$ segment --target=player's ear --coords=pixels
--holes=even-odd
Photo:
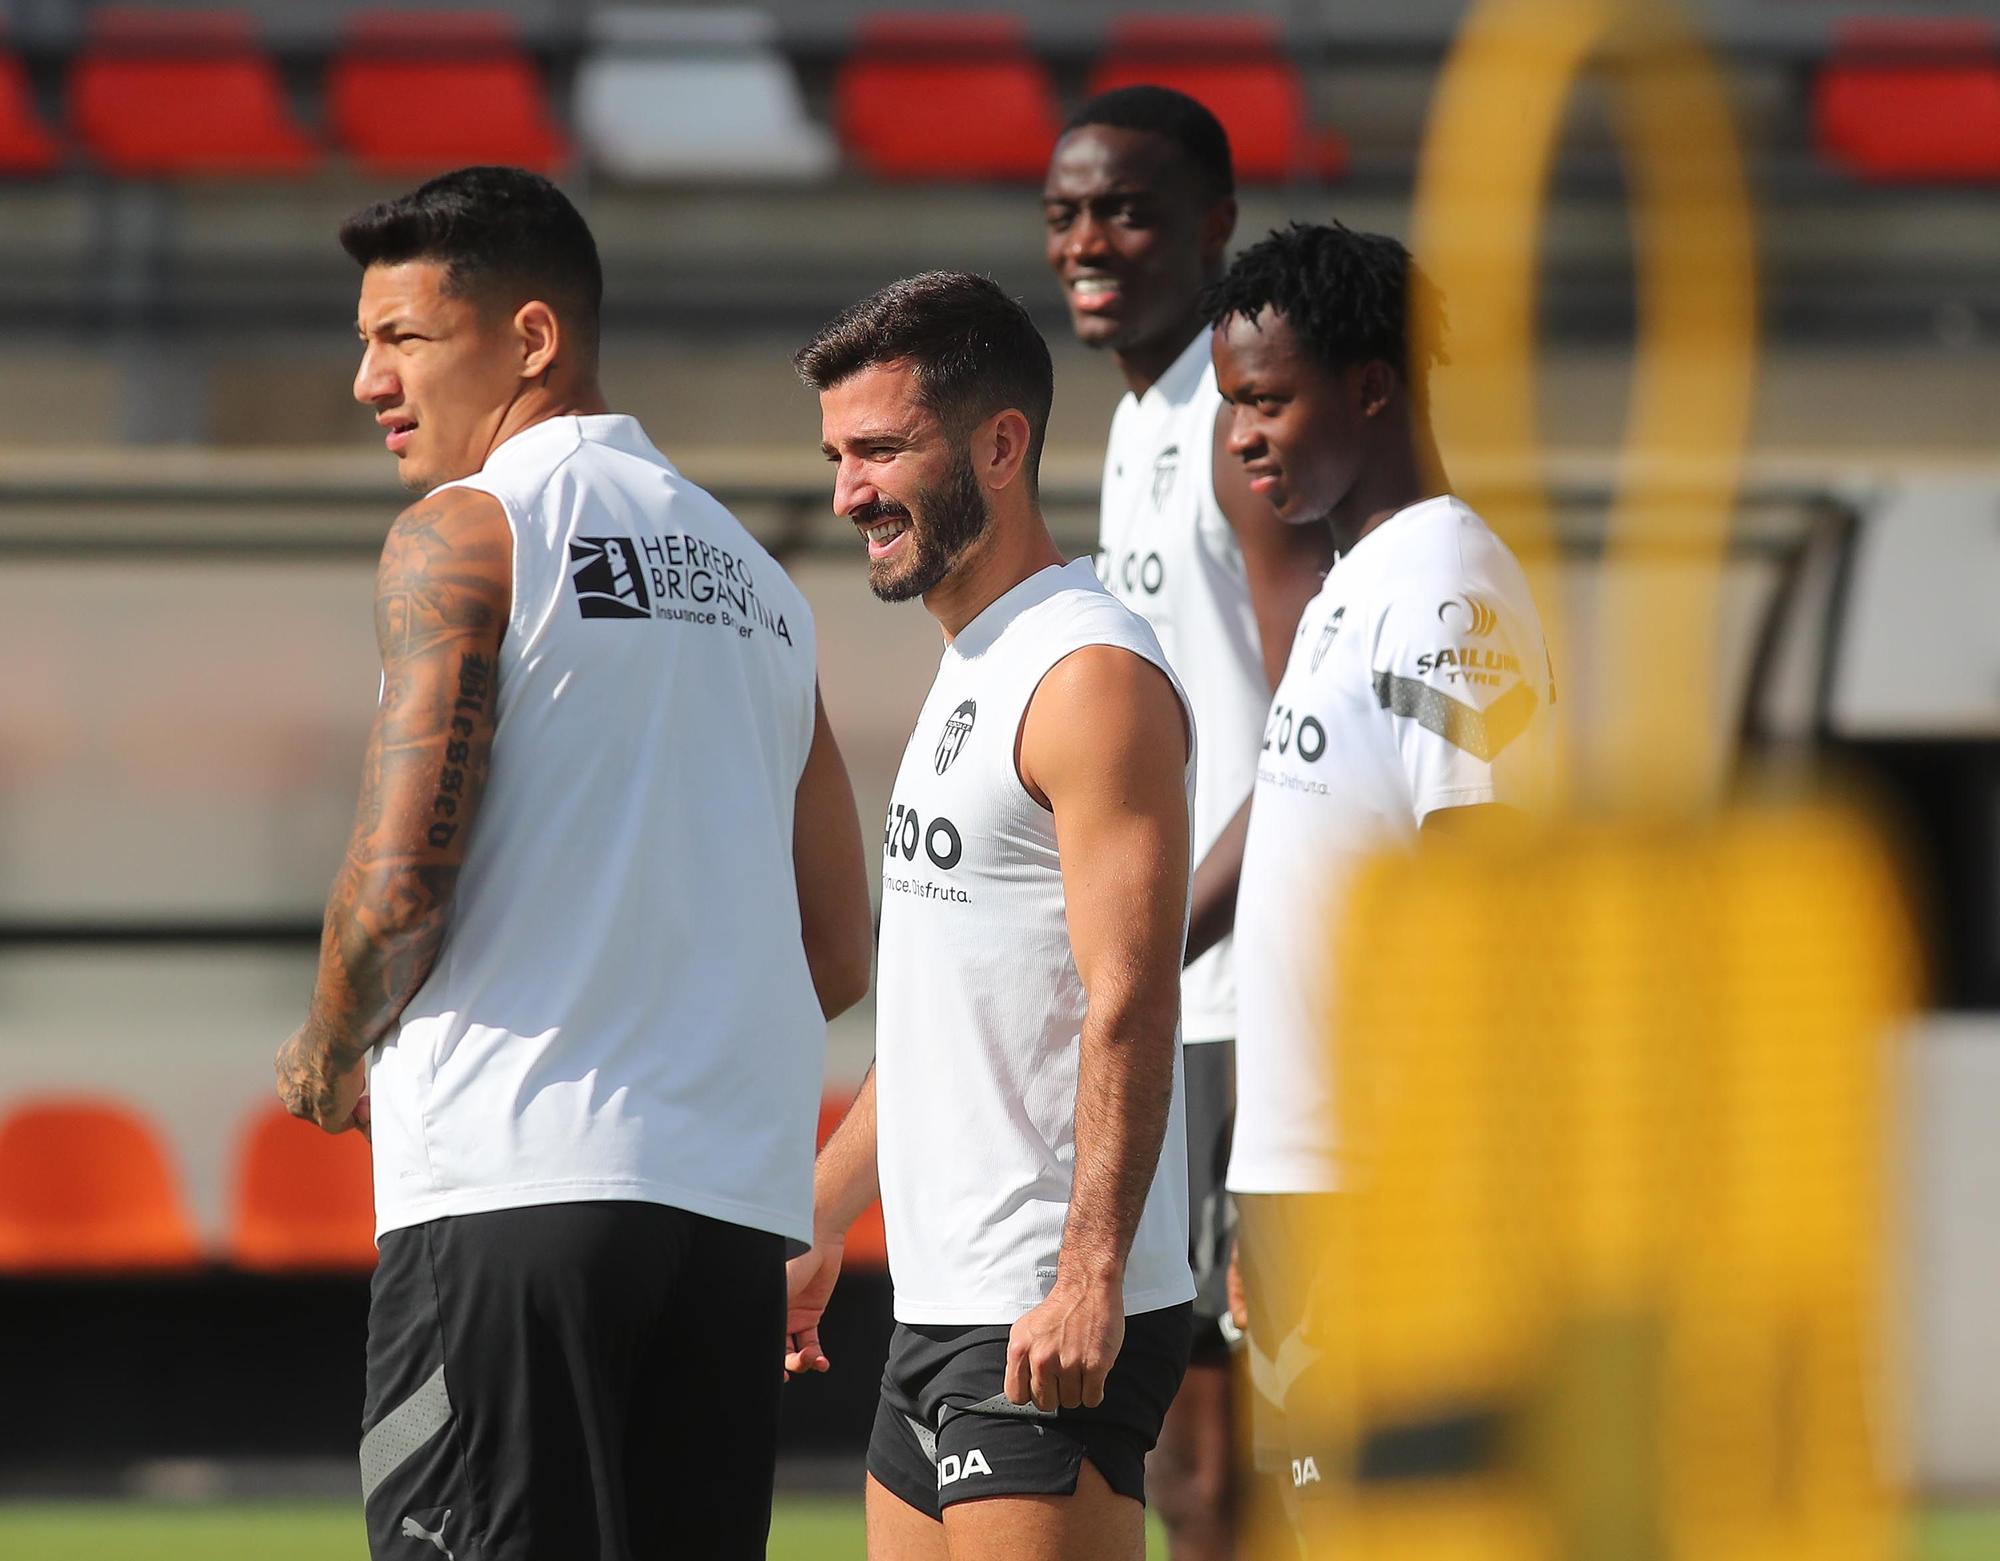
[[[561,328],[555,313],[545,301],[533,300],[523,305],[515,314],[513,324],[521,352],[519,377],[523,379],[541,379],[556,361],[561,344]]]
[[[998,413],[974,430],[970,453],[973,466],[981,486],[997,493],[1016,481],[1026,464],[1031,436],[1030,428],[1025,415],[1016,409],[1009,408]]]
[[[1398,376],[1390,365],[1378,359],[1369,361],[1361,365],[1356,377],[1357,398],[1362,416],[1369,418],[1379,416],[1387,407],[1395,392]]]
[[[1218,264],[1224,259],[1238,219],[1238,208],[1234,195],[1222,197],[1211,203],[1202,223],[1201,240],[1204,257]]]

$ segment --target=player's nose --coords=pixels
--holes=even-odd
[[[850,517],[877,499],[880,495],[872,483],[865,478],[855,465],[843,460],[836,469],[833,508],[836,515]]]
[[[400,380],[384,365],[372,346],[364,352],[354,380],[352,394],[358,403],[372,406],[397,397],[401,394]]]
[[[1231,408],[1231,422],[1225,445],[1228,453],[1241,459],[1249,459],[1262,451],[1265,441],[1246,407],[1236,406]]]
[[[1079,212],[1073,221],[1066,236],[1065,253],[1069,259],[1079,262],[1088,262],[1100,258],[1106,253],[1105,228],[1087,212]]]

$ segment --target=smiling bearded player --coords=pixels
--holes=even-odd
[[[1064,564],[1038,511],[1037,466],[1053,388],[1048,350],[1021,307],[983,278],[935,272],[896,284],[846,310],[798,355],[801,374],[820,394],[825,455],[835,464],[834,507],[866,537],[871,587],[887,601],[921,599],[946,636],[943,657],[896,779],[885,838],[877,1060],[851,1112],[821,1154],[816,1179],[815,1251],[793,1263],[788,1371],[827,1369],[817,1326],[838,1269],[843,1231],[880,1188],[897,1317],[867,1461],[868,1549],[875,1561],[1141,1561],[1145,1459],[1185,1371],[1191,1330],[1177,976],[1185,934],[1194,749],[1188,707],[1150,628],[1103,589],[1088,560]]]

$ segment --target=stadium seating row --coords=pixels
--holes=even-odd
[[[581,158],[611,176],[631,180],[803,180],[824,177],[842,162],[882,179],[1033,179],[1041,173],[1060,118],[1052,76],[1017,16],[885,14],[862,20],[832,82],[831,131],[814,118],[769,16],[749,9],[615,8],[595,13],[574,82],[574,137],[558,118],[540,65],[502,14],[413,10],[358,14],[324,65],[321,137],[300,123],[283,71],[244,13],[96,8],[85,41],[66,68],[67,143],[42,118],[22,59],[0,48],[0,175],[49,174],[73,156],[118,176],[296,176],[319,166],[331,149],[368,174],[402,178],[470,161],[503,161],[553,171]],[[1873,181],[2000,178],[2000,61],[1991,30],[1977,24],[1900,22],[1848,28],[1812,83],[1815,144],[1832,166]],[[1231,133],[1240,175],[1250,182],[1339,175],[1347,150],[1333,131],[1313,128],[1304,82],[1275,21],[1267,16],[1124,15],[1114,21],[1085,85],[1090,92],[1147,80],[1177,87],[1211,105]]]
[[[840,161],[833,136],[813,121],[768,17],[751,10],[634,9],[599,12],[575,82],[577,130],[591,164],[622,178],[813,178]],[[242,14],[101,7],[67,73],[68,128],[79,149],[104,170],[124,176],[295,175],[311,170],[325,153],[295,116],[280,66]],[[557,122],[542,71],[504,16],[486,13],[403,11],[357,15],[324,69],[324,118],[330,143],[366,173],[401,176],[472,161],[502,161],[549,171],[571,161],[571,141]],[[863,21],[833,84],[838,139],[861,170],[883,178],[1032,178],[1040,175],[1060,119],[1050,75],[1015,17],[884,15]],[[1155,79],[1209,102],[1231,131],[1244,178],[1338,173],[1345,157],[1337,137],[1308,130],[1304,83],[1267,18],[1128,18],[1117,24],[1088,90]],[[62,164],[65,149],[38,115],[22,60],[0,52],[0,172],[47,173]]]
[[[1848,172],[1873,181],[1938,180],[1988,180],[2000,177],[2000,51],[1993,28],[1975,21],[1905,21],[1854,24],[1842,32],[1842,53],[1817,75],[1813,105],[1815,139],[1824,156]]]
[[[112,1101],[63,1097],[20,1101],[0,1122],[0,1274],[134,1273],[187,1270],[206,1261],[162,1143],[140,1115]],[[236,1159],[227,1236],[217,1257],[238,1269],[259,1272],[365,1270],[375,1263],[368,1145],[356,1134],[328,1135],[271,1106],[246,1123]],[[846,1261],[854,1267],[879,1267],[886,1261],[879,1204],[849,1234]],[[819,1135],[822,1143],[847,1109],[848,1100],[829,1096],[822,1104]]]

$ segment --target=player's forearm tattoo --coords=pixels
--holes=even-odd
[[[436,848],[447,848],[457,836],[473,742],[480,731],[479,718],[485,715],[492,674],[489,657],[469,652],[461,658],[458,670],[458,695],[452,707],[444,758],[432,807],[433,819],[427,833],[428,844]]]
[[[307,1027],[334,1066],[350,1068],[388,1031],[431,971],[444,935],[448,908],[490,765],[497,685],[497,657],[510,571],[504,547],[451,541],[467,532],[448,524],[454,508],[471,497],[454,490],[400,518],[384,550],[375,613],[384,669],[384,691],[366,753],[355,826],[327,906],[318,979]]]

